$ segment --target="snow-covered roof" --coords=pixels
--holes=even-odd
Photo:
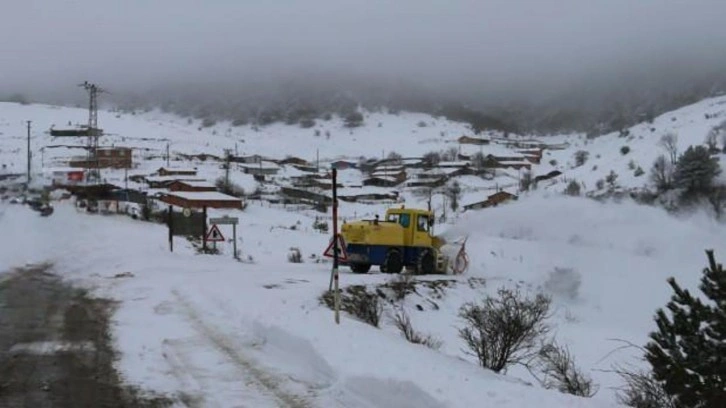
[[[465,161],[442,161],[438,163],[438,167],[464,167],[470,164],[469,162]]]
[[[198,181],[194,180],[190,181],[186,180],[175,180],[189,186],[193,187],[206,188],[216,188],[216,187],[213,183],[206,181]]]
[[[218,192],[180,192],[177,191],[165,193],[170,196],[174,196],[188,200],[195,201],[207,200],[214,201],[241,201],[241,199],[237,197],[232,196]]]
[[[170,175],[168,176],[149,176],[145,177],[147,182],[162,182],[183,181],[207,181],[203,178],[195,176],[175,175]]]
[[[177,172],[197,172],[197,168],[183,167],[161,167],[158,171],[164,170],[162,171]]]
[[[262,161],[259,163],[240,163],[239,166],[243,168],[265,169],[280,169],[280,166],[273,162],[266,161]]]

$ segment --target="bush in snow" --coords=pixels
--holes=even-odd
[[[287,256],[288,262],[295,263],[301,263],[303,262],[303,258],[300,249],[296,247],[292,247],[289,251]]]
[[[383,305],[377,293],[368,292],[364,285],[353,285],[340,292],[340,306],[342,310],[375,327],[379,327],[381,317],[383,313]],[[334,309],[334,295],[333,291],[328,291],[320,298],[329,308]]]
[[[533,177],[532,172],[527,170],[522,173],[520,181],[520,190],[523,191],[528,191],[531,189],[529,188],[533,186]]]
[[[459,315],[465,322],[465,327],[459,329],[459,334],[469,349],[468,354],[475,356],[482,367],[490,369],[495,372],[499,372],[514,364],[530,359],[537,354],[536,345],[550,330],[545,321],[548,316],[551,299],[540,293],[533,299],[523,297],[517,289],[499,288],[497,297],[488,296],[479,304],[468,302],[459,309]]]
[[[224,177],[220,177],[215,181],[215,185],[220,192],[233,196],[238,197],[243,197],[245,194],[245,190],[240,186],[228,180]]]
[[[628,154],[630,151],[631,150],[629,146],[625,145],[626,146],[622,146],[620,150],[621,154],[624,155]]]
[[[636,177],[640,177],[641,176],[645,173],[642,167],[638,166],[637,167],[634,172],[634,176]]]
[[[650,173],[650,180],[654,183],[656,188],[660,191],[666,191],[672,188],[674,167],[667,159],[665,155],[659,155],[654,162],[653,166]]]
[[[662,384],[654,378],[652,374],[644,371],[624,371],[622,370],[617,372],[625,382],[625,386],[617,393],[617,401],[626,406],[636,408],[677,408],[678,406],[673,398],[667,394]]]
[[[550,273],[544,285],[545,289],[552,294],[569,299],[573,299],[577,298],[581,284],[581,275],[572,268],[556,267]]]
[[[314,229],[322,233],[327,233],[329,227],[327,221],[320,219],[317,216],[313,224],[313,229]]]
[[[441,155],[439,152],[433,151],[427,153],[423,155],[422,160],[422,164],[426,167],[433,167],[437,165],[441,160]]]
[[[597,387],[593,383],[592,379],[577,368],[573,357],[567,347],[553,343],[545,345],[541,348],[536,358],[539,366],[539,370],[545,377],[537,380],[547,389],[556,389],[560,392],[588,398],[594,396],[597,391]]]
[[[362,114],[360,112],[354,111],[347,114],[344,119],[345,125],[346,127],[351,128],[358,127],[363,125],[364,118]]]
[[[580,150],[575,153],[575,162],[576,168],[585,164],[589,156],[589,152],[582,150]]]
[[[579,183],[575,180],[571,180],[568,184],[564,191],[565,195],[575,196],[579,196],[581,191],[581,187]]]
[[[441,341],[429,335],[425,335],[415,330],[412,326],[410,318],[402,308],[394,316],[394,323],[406,340],[414,344],[420,344],[435,350],[439,350],[442,345]]]
[[[614,189],[616,185],[616,181],[618,177],[618,176],[612,169],[609,174],[605,177],[605,182],[608,183],[610,189]]]

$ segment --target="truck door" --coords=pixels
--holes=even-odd
[[[399,224],[404,228],[404,232],[403,242],[406,247],[412,245],[413,240],[411,224],[412,220],[412,214],[406,213],[401,213],[399,219]]]
[[[419,214],[415,216],[417,217],[415,227],[413,233],[413,239],[412,246],[431,246],[430,229],[431,223],[428,215]]]

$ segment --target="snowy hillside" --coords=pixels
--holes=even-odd
[[[379,329],[344,314],[340,325],[334,324],[332,311],[319,300],[329,285],[331,264],[320,257],[330,237],[313,229],[316,218],[330,218],[313,210],[253,200],[244,211],[211,210],[210,216],[227,214],[239,217],[238,242],[243,262],[232,260],[230,240],[219,244],[221,256],[197,255],[188,240],[175,237],[173,253],[169,253],[166,227],[121,216],[89,215],[66,201],[57,203],[54,216],[43,219],[24,206],[0,202],[0,230],[7,231],[0,245],[0,273],[30,262],[52,262],[53,272],[93,290],[96,295],[118,299],[114,337],[122,357],[118,365],[127,382],[177,398],[180,407],[190,395],[204,407],[252,406],[375,407],[615,407],[615,388],[623,384],[611,371],[615,365],[641,365],[635,348],[620,348],[625,341],[643,345],[654,326],[652,315],[670,296],[666,278],[674,275],[684,287],[694,288],[704,261],[704,249],[713,247],[721,260],[726,231],[702,213],[678,219],[657,208],[562,196],[565,183],[558,177],[507,205],[450,214],[435,230],[450,238],[468,236],[469,270],[462,276],[420,276],[418,290],[399,302],[386,302]],[[459,145],[457,139],[472,132],[463,124],[419,114],[367,114],[362,128],[347,129],[339,118],[319,122],[313,129],[279,125],[258,128],[221,123],[205,128],[181,118],[157,112],[131,114],[104,111],[99,114],[99,124],[108,134],[100,142],[134,147],[137,166],[128,174],[149,174],[164,165],[167,142],[175,166],[197,166],[200,175],[211,182],[225,173],[216,159],[186,158],[203,154],[221,156],[229,148],[240,156],[257,154],[276,159],[297,156],[327,168],[332,160],[387,156],[392,150],[408,158],[453,148],[462,153],[516,155],[516,149],[495,142],[486,146]],[[579,398],[542,388],[523,367],[515,366],[502,375],[480,368],[458,335],[460,306],[496,292],[499,287],[518,287],[529,295],[541,291],[552,296],[552,334],[573,352],[576,363],[600,388],[593,398]],[[701,144],[708,130],[726,118],[726,96],[702,101],[630,129],[630,136],[606,135],[587,142],[583,135],[564,135],[541,140],[554,144],[571,143],[564,150],[545,150],[541,163],[531,166],[535,176],[559,169],[564,178],[584,182],[588,191],[612,169],[619,174],[618,182],[626,188],[646,185],[648,169],[660,151],[657,142],[663,132],[677,131],[682,152],[689,144]],[[33,166],[40,181],[43,168],[65,167],[69,156],[83,154],[78,141],[51,137],[44,131],[86,121],[84,109],[0,103],[0,164],[7,166],[0,173],[25,173],[25,120],[33,120]],[[462,186],[462,204],[483,199],[499,187],[516,194],[521,171],[503,168],[487,179],[472,174],[452,178]],[[406,342],[392,321],[400,307],[408,313],[415,328],[443,342],[438,350]],[[361,276],[341,269],[341,286],[364,285],[372,291],[400,278],[376,271]],[[273,183],[262,184],[235,167],[230,176],[249,193],[257,188],[272,188],[299,174],[299,170],[284,165]],[[381,214],[392,203],[341,202],[340,211],[345,220]],[[395,205],[425,207],[427,199],[411,188],[396,187],[402,198]],[[360,183],[364,175],[356,169],[339,171],[345,191]],[[103,177],[122,186],[126,183],[124,170],[104,170]],[[586,165],[573,168],[575,151],[590,151]],[[300,248],[303,263],[289,263],[287,257],[291,247]],[[437,214],[448,208],[441,193],[432,198]],[[647,175],[631,178],[630,159],[645,170]],[[627,155],[620,154],[623,144],[631,148]],[[489,134],[494,142],[503,135]]]
[[[589,140],[583,134],[556,136],[555,140],[571,143],[570,149],[545,153],[546,161],[555,160],[557,168],[564,172],[568,178],[583,183],[588,191],[596,190],[597,180],[604,180],[611,170],[617,174],[616,185],[626,188],[642,187],[649,183],[648,174],[657,156],[668,153],[658,145],[659,138],[668,133],[676,134],[678,140],[677,151],[682,154],[690,145],[704,145],[708,131],[726,121],[726,97],[722,97],[710,98],[657,117],[652,123],[642,123],[627,129],[627,136],[621,136],[618,131]],[[575,153],[578,149],[589,152],[586,164],[575,168]],[[719,148],[723,148],[724,140],[717,140]],[[724,155],[718,155],[723,167]],[[644,174],[638,175],[638,167],[642,168]]]

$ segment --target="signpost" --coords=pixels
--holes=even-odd
[[[332,168],[332,200],[333,236],[331,242],[333,257],[332,279],[334,284],[334,315],[336,324],[340,324],[340,315],[339,311],[340,307],[339,278],[338,268],[339,256],[339,245],[335,245],[339,240],[342,245],[342,240],[338,234],[337,215],[337,168]],[[341,244],[340,248],[344,248]]]
[[[233,258],[238,259],[237,254],[236,227],[239,221],[237,217],[224,216],[219,218],[210,218],[210,222],[216,227],[218,225],[232,225],[233,231]]]
[[[331,238],[328,246],[322,256],[330,257],[331,258],[335,257],[335,253],[337,249],[338,255],[338,260],[342,262],[347,262],[348,258],[347,256],[346,245],[343,238],[341,234],[337,234],[337,238],[335,241]],[[335,242],[337,248],[333,248]]]

